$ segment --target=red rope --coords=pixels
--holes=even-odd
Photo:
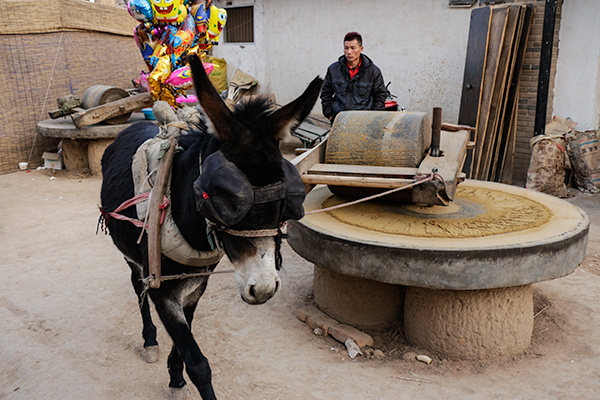
[[[124,202],[112,212],[107,212],[101,207],[99,207],[101,214],[104,219],[104,227],[111,217],[112,218],[124,221],[128,221],[140,228],[146,228],[149,226],[142,221],[120,214],[120,212],[130,207],[148,199],[151,192],[147,192],[135,196],[132,198]],[[163,199],[159,206],[162,211],[160,225],[164,224],[165,212],[166,209],[169,205],[169,201],[167,197],[163,195]]]

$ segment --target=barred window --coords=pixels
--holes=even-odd
[[[254,31],[253,10],[253,6],[244,7],[226,8],[227,14],[227,22],[225,26],[225,41],[228,43],[245,43],[254,42]]]

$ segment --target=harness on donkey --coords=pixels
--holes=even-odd
[[[183,265],[198,267],[206,267],[217,263],[225,254],[216,234],[218,230],[234,236],[251,237],[280,236],[281,228],[254,230],[237,230],[232,228],[244,218],[253,205],[284,200],[279,219],[282,223],[288,219],[300,219],[305,214],[302,205],[305,194],[304,186],[294,166],[287,160],[283,159],[284,181],[264,186],[252,186],[244,174],[219,151],[199,160],[200,175],[193,187],[196,197],[197,209],[205,218],[207,225],[207,236],[212,250],[202,251],[193,248],[185,239],[174,221],[170,205],[171,193],[171,166],[177,147],[177,138],[188,125],[200,122],[200,113],[196,110],[188,107],[181,109],[177,116],[166,102],[157,102],[154,106],[154,114],[161,124],[158,135],[141,144],[133,158],[132,169],[135,192],[134,198],[125,202],[113,212],[107,212],[100,208],[105,223],[111,217],[132,222],[148,232],[149,276],[142,280],[153,288],[158,288],[162,280],[181,279],[198,275],[208,275],[215,272],[161,276],[160,261],[161,254]],[[122,216],[119,212],[135,204],[138,220]],[[220,271],[224,273],[235,271]]]

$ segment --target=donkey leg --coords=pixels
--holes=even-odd
[[[152,321],[149,303],[148,296],[144,291],[144,286],[141,280],[142,278],[142,269],[138,264],[130,260],[126,259],[127,262],[131,269],[131,281],[138,298],[138,304],[141,313],[143,325],[142,334],[144,341],[144,349],[142,356],[147,363],[153,363],[157,362],[159,358],[158,343],[156,339],[157,330]]]
[[[174,388],[182,388],[186,383],[183,374],[183,368],[184,364],[183,359],[174,343],[168,359],[168,368],[170,376],[170,382],[169,387]],[[205,290],[207,285],[207,278],[201,284],[195,291],[186,298],[186,303],[183,307],[184,316],[189,327],[191,328],[194,315],[198,302]]]
[[[158,313],[166,329],[185,364],[185,369],[188,375],[201,394],[203,400],[216,400],[211,381],[211,372],[208,361],[201,351],[193,336],[185,316],[184,310],[182,305],[177,303],[174,299],[159,296],[152,296]]]

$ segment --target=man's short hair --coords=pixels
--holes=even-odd
[[[359,46],[362,46],[362,36],[357,32],[350,32],[346,34],[344,38],[344,42],[349,41],[357,40]]]

